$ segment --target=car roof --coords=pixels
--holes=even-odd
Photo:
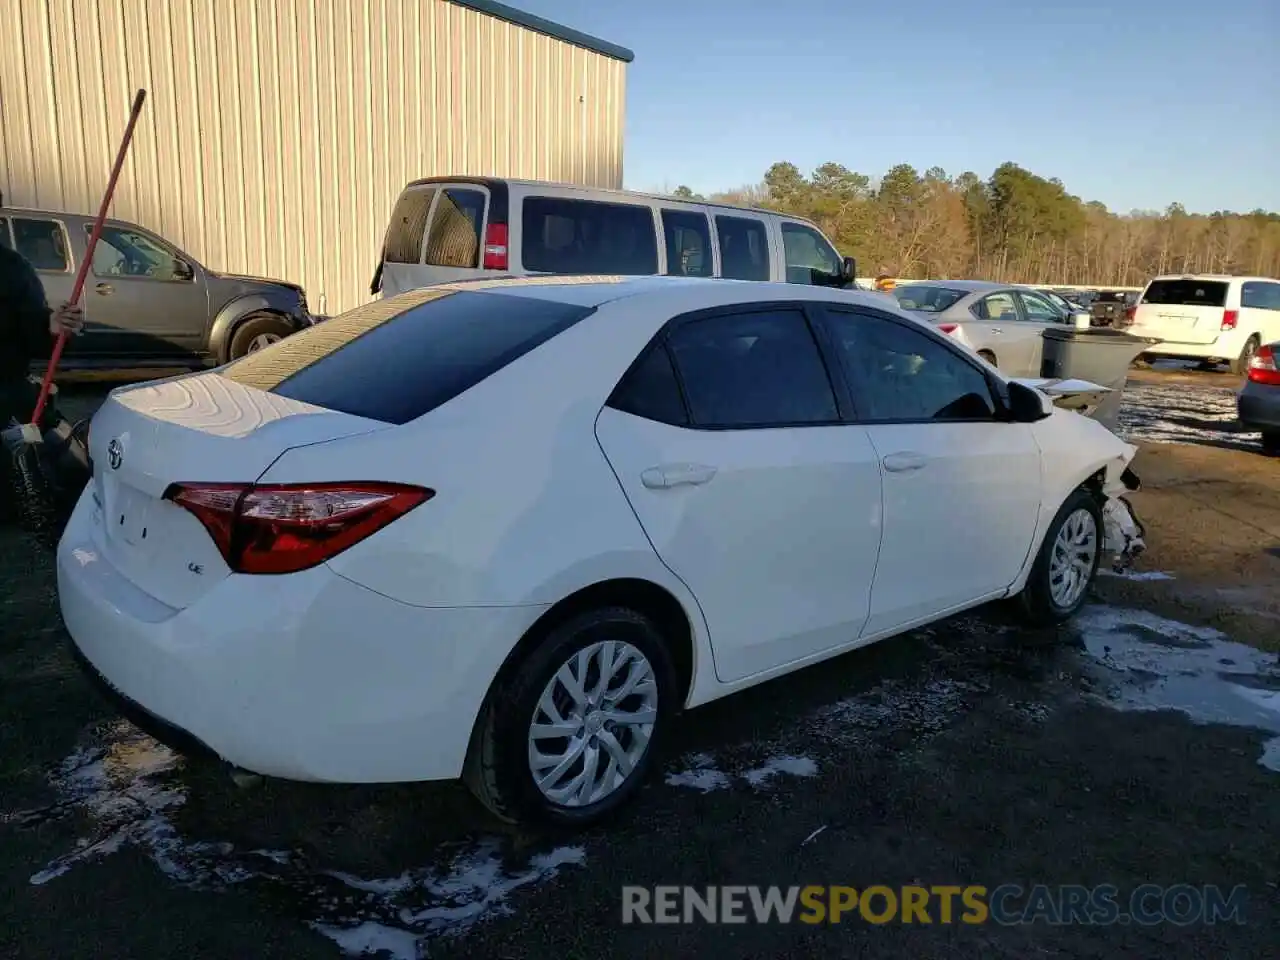
[[[474,291],[549,300],[587,307],[596,307],[618,300],[637,297],[653,298],[672,310],[694,310],[716,306],[758,302],[812,300],[860,305],[897,312],[897,305],[881,295],[872,292],[776,282],[657,276],[557,276],[543,275],[470,280],[439,284],[440,288],[461,292]]]

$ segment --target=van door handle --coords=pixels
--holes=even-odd
[[[100,295],[111,295],[114,291],[114,287],[107,283],[97,283],[94,290]]]
[[[669,464],[649,468],[641,473],[642,484],[649,489],[664,489],[682,485],[698,485],[706,483],[714,477],[717,471],[717,467],[699,464]]]
[[[885,470],[896,473],[916,471],[921,469],[927,465],[929,458],[921,453],[908,451],[891,454],[884,457],[882,461]]]

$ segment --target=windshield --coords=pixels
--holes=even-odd
[[[967,291],[929,285],[907,285],[896,287],[891,293],[896,297],[901,307],[908,310],[931,313],[943,312],[967,295]]]
[[[1223,281],[1210,281],[1191,279],[1169,279],[1165,280],[1152,280],[1142,297],[1142,303],[1148,304],[1213,307],[1223,307],[1227,301],[1228,283]]]

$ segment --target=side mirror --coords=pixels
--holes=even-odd
[[[855,258],[846,256],[842,260],[840,272],[840,281],[842,287],[850,288],[856,285],[857,263]]]
[[[1012,421],[1022,423],[1033,423],[1050,416],[1053,408],[1051,400],[1038,390],[1016,381],[1009,381],[1008,386],[1008,412]]]
[[[175,279],[182,281],[189,281],[194,279],[194,269],[189,263],[182,259],[175,257],[173,263],[173,275]]]

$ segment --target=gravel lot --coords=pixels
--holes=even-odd
[[[1280,935],[1280,666],[1280,474],[1249,436],[1232,431],[1234,380],[1220,375],[1159,370],[1135,373],[1122,426],[1144,446],[1137,467],[1147,486],[1135,499],[1151,543],[1135,575],[1102,577],[1080,621],[1058,631],[1028,634],[998,606],[914,632],[697,711],[687,717],[659,778],[616,823],[581,836],[561,836],[500,829],[454,784],[346,789],[271,782],[242,791],[215,767],[186,764],[110,715],[83,683],[63,651],[49,559],[11,530],[0,531],[0,879],[0,955],[7,958],[338,957],[379,949],[388,957],[599,958],[684,957],[1269,957]],[[622,884],[970,884],[1243,884],[1248,890],[1247,924],[1222,926],[887,926],[641,927],[619,923]],[[92,407],[100,392],[72,389],[63,404],[75,414]]]

